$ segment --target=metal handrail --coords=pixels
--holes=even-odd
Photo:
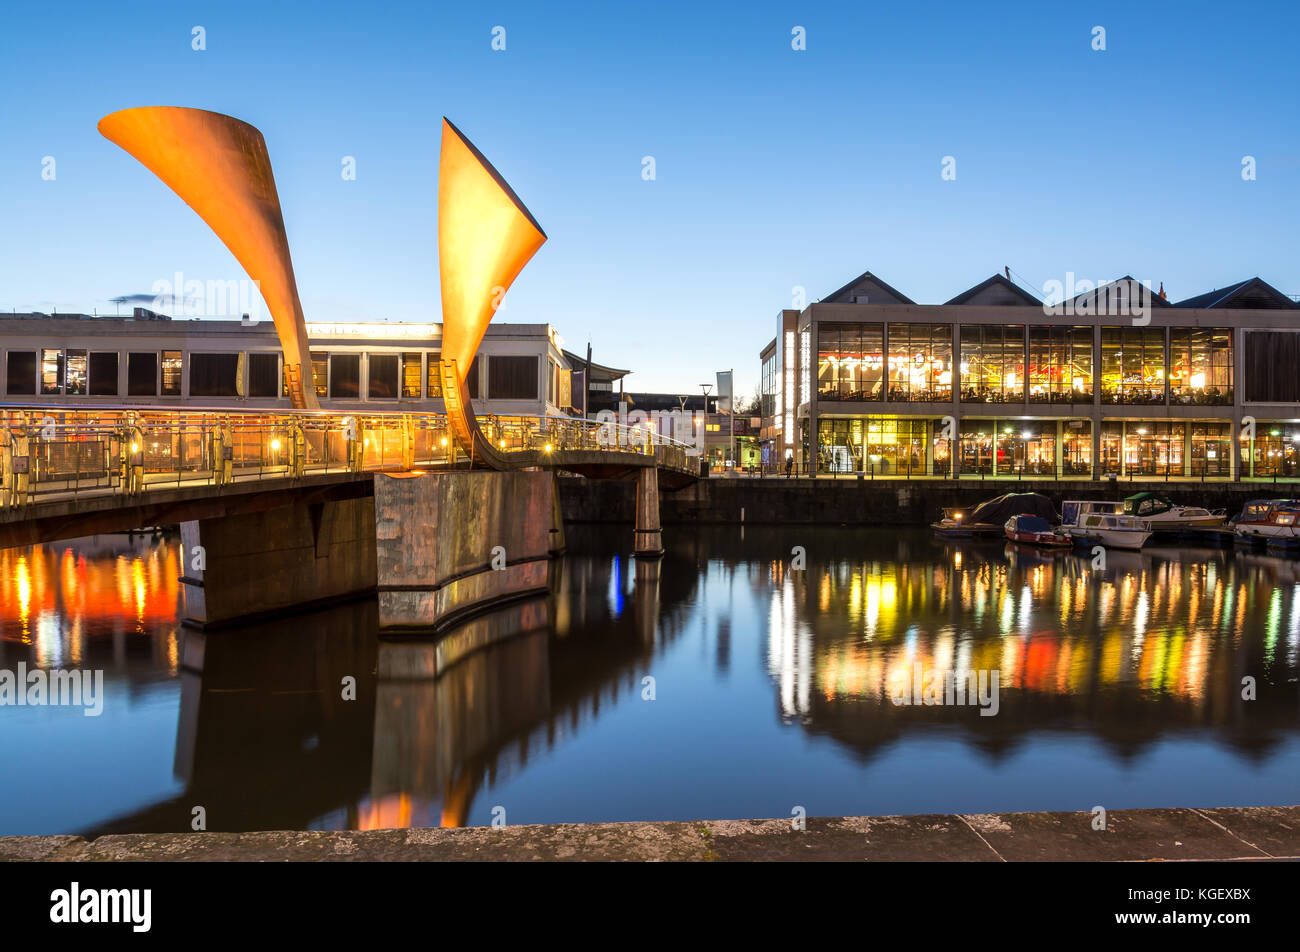
[[[37,497],[98,491],[132,496],[157,488],[207,485],[220,486],[247,481],[347,472],[410,471],[418,468],[455,466],[468,460],[453,438],[444,413],[388,411],[288,410],[244,408],[158,408],[138,406],[57,407],[0,403],[0,509],[26,505]],[[659,465],[689,471],[687,445],[654,432],[652,428],[568,417],[520,414],[492,414],[479,416],[481,430],[506,453],[550,454],[576,450],[652,454]]]

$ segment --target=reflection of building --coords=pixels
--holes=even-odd
[[[0,362],[0,391],[8,402],[79,406],[137,404],[153,406],[184,405],[282,409],[290,406],[279,338],[270,321],[175,320],[138,308],[134,319],[36,314],[0,318],[4,354]],[[442,410],[441,323],[309,323],[313,383],[322,407],[337,409],[363,405],[370,409]],[[479,413],[566,414],[581,408],[581,383],[575,395],[572,385],[574,366],[554,328],[544,324],[499,324],[490,326],[469,372],[469,392]]]
[[[1092,570],[1089,557],[1045,553],[1025,547],[948,543],[939,555],[923,533],[900,533],[895,557],[863,558],[858,534],[823,533],[805,573],[788,573],[781,560],[773,560],[754,589],[769,593],[766,661],[778,712],[813,733],[826,734],[863,756],[873,756],[901,738],[952,726],[962,727],[974,743],[990,752],[1009,749],[1035,734],[1060,730],[1086,733],[1127,754],[1180,730],[1208,729],[1243,753],[1263,755],[1294,736],[1300,662],[1300,599],[1294,591],[1293,560],[1259,556],[1235,557],[1219,550],[1153,549],[1112,560],[1105,571]],[[970,707],[897,706],[890,697],[898,684],[911,678],[917,663],[927,672],[998,671],[1000,706],[997,716],[982,717]],[[1242,701],[1242,678],[1249,676],[1270,687],[1253,702]],[[748,545],[759,550],[782,537],[751,529]]]
[[[1231,478],[1300,475],[1300,332],[1294,312],[1300,305],[1257,278],[1173,304],[1129,278],[1088,289],[1051,307],[999,274],[940,305],[918,305],[868,271],[816,304],[778,314],[778,335],[760,352],[764,457],[773,466],[793,455],[800,472],[858,472],[889,476],[1133,476]]]

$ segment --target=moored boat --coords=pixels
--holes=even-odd
[[[1061,526],[1062,530],[1080,523],[1084,516],[1094,513],[1103,514],[1122,514],[1124,502],[1116,501],[1086,500],[1067,500],[1062,502],[1061,515]]]
[[[1259,499],[1246,502],[1234,525],[1234,529],[1237,540],[1246,542],[1265,541],[1275,541],[1286,542],[1300,539],[1296,532],[1296,518],[1300,511],[1300,500],[1290,499]]]
[[[1069,547],[1072,543],[1067,535],[1055,531],[1047,520],[1039,516],[1027,514],[1019,514],[1008,519],[1004,526],[1004,533],[1007,539],[1014,542],[1037,546],[1055,548]]]
[[[1143,520],[1130,515],[1103,513],[1090,513],[1083,516],[1077,525],[1063,527],[1064,531],[1074,540],[1081,543],[1099,545],[1107,548],[1140,549],[1152,535],[1152,531]]]
[[[958,509],[943,509],[944,518],[930,525],[937,535],[948,537],[1003,537],[1005,521],[1014,516],[1024,514],[1039,516],[1053,524],[1057,521],[1055,509],[1050,499],[1038,493],[1007,493],[981,503],[970,510]]]
[[[1220,526],[1226,521],[1226,512],[1221,510],[1213,512],[1203,507],[1177,505],[1156,492],[1141,492],[1125,498],[1122,513],[1144,519],[1153,531],[1160,532],[1178,531],[1182,529]]]

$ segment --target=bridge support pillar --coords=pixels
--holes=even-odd
[[[558,523],[557,489],[553,472],[541,471],[470,471],[415,474],[375,474],[375,497],[380,629],[437,630],[504,602],[550,591],[554,554],[563,548],[562,524]]]
[[[658,469],[654,465],[638,470],[636,478],[635,537],[634,555],[639,559],[656,558],[663,554],[662,535],[660,516],[658,482]]]
[[[374,510],[371,498],[357,498],[310,504],[302,502],[263,511],[182,523],[184,619],[191,626],[207,628],[321,606],[374,591],[376,580]]]

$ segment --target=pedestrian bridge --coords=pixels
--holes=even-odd
[[[0,547],[204,518],[252,508],[271,508],[285,492],[334,499],[364,492],[354,484],[372,481],[375,473],[412,474],[491,468],[462,449],[444,413],[305,411],[0,405]],[[686,445],[648,429],[566,417],[490,415],[477,418],[480,430],[511,468],[565,471],[593,478],[631,479],[649,469],[669,490],[693,482],[697,469]]]

